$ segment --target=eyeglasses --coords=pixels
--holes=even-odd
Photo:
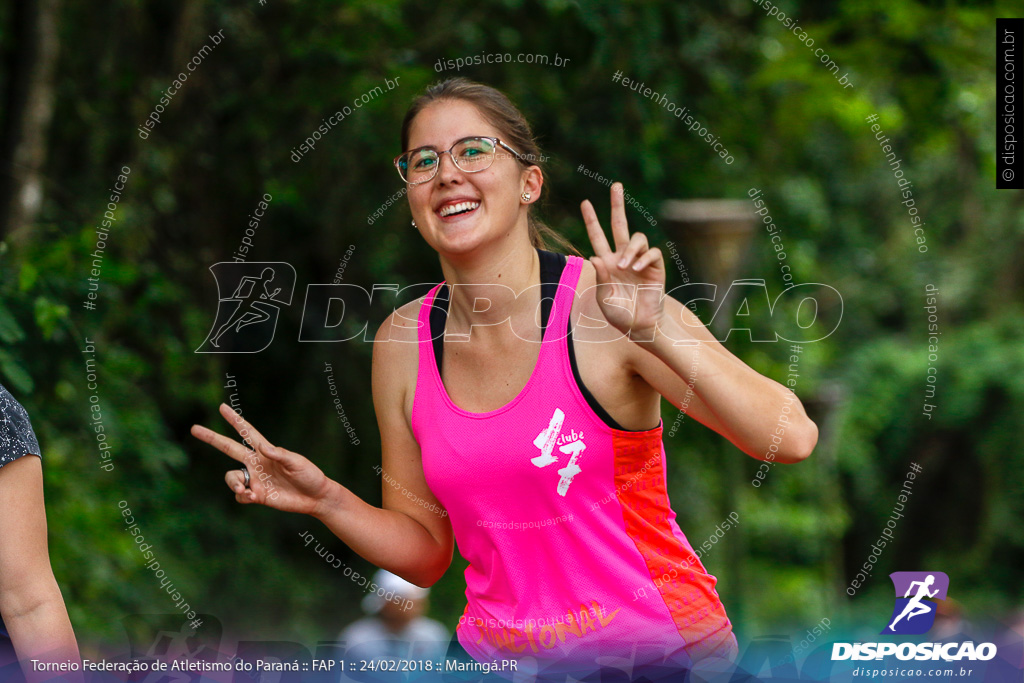
[[[461,139],[454,143],[449,150],[439,152],[431,147],[423,147],[405,152],[394,159],[394,164],[403,180],[411,185],[419,184],[430,180],[435,176],[440,165],[440,154],[449,153],[454,164],[463,172],[472,173],[483,171],[492,165],[499,145],[509,151],[518,159],[522,160],[521,155],[498,138],[482,136],[475,136]]]

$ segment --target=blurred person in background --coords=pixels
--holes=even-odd
[[[346,657],[352,660],[429,660],[438,661],[444,657],[448,646],[449,633],[441,623],[425,616],[430,588],[421,588],[385,570],[377,570],[372,581],[380,588],[375,592],[369,593],[362,599],[362,609],[368,615],[352,623],[341,632],[338,639],[346,648]]]
[[[32,659],[55,663],[81,662],[77,644],[60,589],[55,579],[48,556],[47,529],[44,505],[41,451],[27,412],[4,386],[0,384],[0,681],[17,680],[17,659],[26,664],[22,667],[24,679],[31,683],[53,680],[82,681],[80,673],[36,671],[27,663]]]

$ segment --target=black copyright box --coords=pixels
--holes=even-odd
[[[996,189],[1024,189],[1024,175],[1021,171],[1024,164],[1024,150],[1021,145],[1024,140],[1024,132],[1021,128],[1020,105],[1017,101],[1018,96],[1024,97],[1024,77],[1021,73],[1021,53],[1024,48],[1024,18],[997,18],[996,37]]]

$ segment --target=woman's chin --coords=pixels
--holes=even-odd
[[[485,222],[477,220],[443,223],[438,226],[435,233],[437,240],[436,249],[441,252],[456,254],[462,254],[470,252],[488,241],[488,231]]]

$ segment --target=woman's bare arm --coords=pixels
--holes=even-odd
[[[666,318],[675,318],[659,331],[654,341],[637,344],[645,350],[635,355],[635,368],[651,386],[676,406],[687,405],[696,419],[725,437],[746,454],[760,460],[772,459],[781,464],[798,462],[809,456],[816,445],[818,433],[815,423],[808,418],[801,402],[790,389],[752,369],[718,342],[694,314],[673,297],[665,297]],[[673,340],[694,339],[697,345],[676,346]]]
[[[373,398],[381,433],[383,469],[383,509],[366,503],[343,485],[326,477],[320,469],[305,457],[269,442],[261,433],[224,403],[220,407],[221,414],[254,450],[202,426],[193,425],[192,434],[249,468],[251,489],[245,489],[241,469],[228,470],[224,479],[240,504],[259,503],[279,510],[307,514],[321,520],[334,534],[367,561],[422,587],[433,585],[450,565],[454,547],[452,527],[446,516],[427,508],[441,509],[424,481],[419,447],[412,435],[409,419],[416,374],[417,345],[399,340],[413,322],[394,313],[378,331],[373,363]],[[368,469],[376,463],[366,462]]]
[[[0,517],[0,611],[19,659],[23,662],[33,659],[49,662],[80,661],[77,643],[62,595],[51,568],[48,552],[41,459],[34,455],[26,455],[0,468],[0,499],[4,502]],[[52,679],[53,673],[36,672],[28,665],[23,667],[28,683]]]
[[[418,349],[415,321],[394,313],[379,329],[375,339],[372,376],[373,397],[382,443],[382,491],[383,509],[370,506],[339,485],[332,487],[330,497],[318,516],[334,533],[367,560],[404,578],[414,584],[426,587],[436,582],[450,566],[454,550],[453,531],[446,512],[433,495],[425,481],[419,446],[411,431],[411,409],[417,371]],[[400,312],[415,319],[414,308],[407,307]]]
[[[753,370],[718,343],[691,311],[671,297],[664,296],[665,276],[664,260],[659,248],[650,248],[645,235],[639,231],[630,235],[624,209],[624,191],[620,183],[614,183],[611,190],[611,230],[614,247],[610,244],[589,200],[580,206],[595,253],[591,260],[598,285],[597,301],[605,320],[633,341],[631,366],[650,386],[677,405],[685,405],[688,392],[697,399],[695,417],[724,436],[745,453],[755,458],[776,460],[781,463],[799,461],[809,456],[817,442],[819,432],[792,391]]]

